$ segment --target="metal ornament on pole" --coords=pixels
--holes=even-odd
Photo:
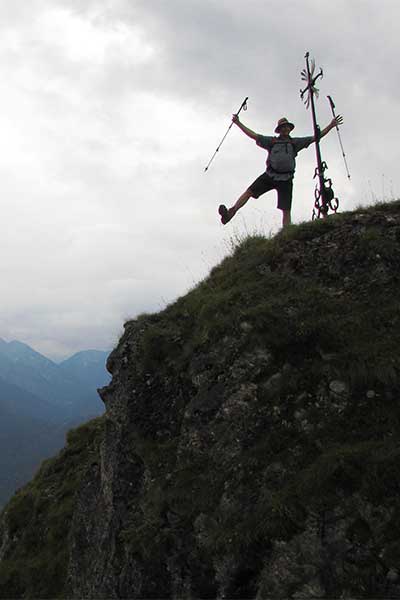
[[[301,99],[305,102],[306,108],[311,108],[316,151],[317,165],[314,175],[314,179],[317,178],[317,182],[314,193],[315,198],[312,219],[319,218],[327,218],[329,210],[336,213],[339,205],[339,201],[335,196],[332,186],[332,180],[325,177],[325,172],[328,168],[326,162],[322,160],[320,145],[321,131],[317,123],[314,96],[318,97],[319,91],[315,86],[317,79],[323,76],[322,68],[315,76],[315,61],[312,59],[310,67],[309,55],[308,51],[305,56],[306,62],[306,67],[301,74],[302,80],[307,82],[307,86],[300,92]]]
[[[209,162],[205,168],[204,171],[205,172],[207,171],[210,165],[215,157],[221,146],[228,134],[233,125],[232,121],[221,141],[215,151]],[[248,97],[246,97],[242,103],[238,111],[237,110],[236,116],[238,116],[242,109],[246,111],[247,109],[247,105]]]

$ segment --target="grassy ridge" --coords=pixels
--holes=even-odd
[[[385,382],[397,377],[399,365],[400,321],[398,306],[400,283],[397,273],[400,263],[399,240],[385,236],[385,228],[368,224],[357,236],[351,235],[352,225],[342,233],[351,245],[349,252],[340,236],[341,227],[350,220],[351,213],[291,227],[270,239],[259,236],[250,237],[239,245],[233,254],[212,270],[209,277],[188,294],[157,315],[152,316],[152,326],[147,329],[143,345],[144,367],[164,362],[180,362],[183,366],[187,365],[196,349],[211,345],[225,335],[235,334],[243,321],[249,323],[252,329],[248,342],[254,344],[258,335],[264,345],[295,360],[296,354],[306,356],[309,351],[313,354],[317,345],[325,354],[334,354],[339,369],[353,379],[366,380],[375,379]],[[354,261],[354,280],[348,284],[341,272],[331,274],[337,261]],[[375,207],[362,212],[367,215],[386,211],[400,213],[400,203]],[[382,263],[389,274],[389,279],[381,280],[372,276]],[[333,239],[336,245],[334,251],[329,246]]]

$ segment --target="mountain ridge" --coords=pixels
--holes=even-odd
[[[0,481],[0,506],[4,504],[15,490],[30,479],[42,460],[50,456],[64,445],[66,432],[81,423],[102,413],[104,409],[96,389],[106,384],[110,380],[105,368],[105,362],[108,354],[104,352],[82,351],[73,356],[73,370],[68,364],[58,365],[26,344],[15,340],[10,342],[0,340],[0,454],[1,458]]]
[[[72,403],[78,404],[83,400],[81,390],[82,378],[76,378],[77,368],[72,373],[67,364],[73,357],[59,364],[54,362],[24,343],[15,340],[10,342],[1,344],[0,349],[0,377],[12,384],[22,387],[27,391],[44,399],[60,410],[60,417],[64,411],[67,415]],[[104,364],[108,353],[99,351],[96,355]],[[99,411],[100,405],[96,399],[96,391],[93,389],[92,404],[97,404]],[[92,356],[92,351],[81,351],[73,356],[84,357],[87,352]],[[98,382],[99,387],[105,383],[107,377],[103,376]]]

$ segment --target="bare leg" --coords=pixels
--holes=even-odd
[[[231,210],[235,215],[237,211],[244,206],[252,195],[251,191],[247,189],[238,199],[235,204]]]
[[[291,224],[291,211],[289,210],[282,210],[282,226],[283,228]]]

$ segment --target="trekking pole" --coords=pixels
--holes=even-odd
[[[211,163],[219,150],[221,146],[228,134],[233,125],[233,121],[231,123],[217,148],[216,149],[214,153],[206,167],[205,167],[204,171],[205,173],[208,169]],[[247,111],[247,103],[248,97],[246,97],[244,101],[242,103],[239,109],[236,114],[236,116],[238,116],[242,109]]]
[[[340,145],[342,152],[342,154],[344,161],[348,179],[350,180],[350,175],[349,170],[347,165],[346,156],[344,151],[342,142],[338,125],[336,123],[336,128]],[[327,96],[331,107],[332,113],[334,118],[336,118],[335,109],[335,105],[330,95]]]

